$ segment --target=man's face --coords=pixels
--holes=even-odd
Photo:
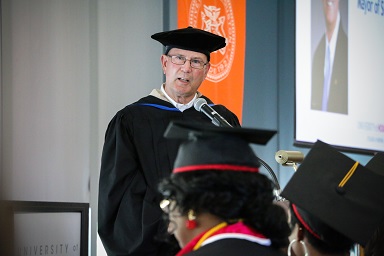
[[[323,8],[325,19],[327,26],[332,25],[334,25],[337,20],[337,17],[339,9],[339,0],[322,0],[323,4]]]
[[[168,232],[169,234],[173,234],[178,242],[180,247],[182,248],[196,235],[192,230],[188,230],[186,226],[186,222],[188,218],[180,213],[179,208],[174,200],[163,200],[161,204],[165,203],[167,203],[162,206],[161,207],[164,212],[168,215],[169,222],[168,227]]]
[[[208,62],[207,61],[207,57],[205,54],[197,52],[180,49],[176,48],[172,48],[168,53],[168,55],[162,55],[161,59],[163,71],[166,76],[166,83],[165,87],[166,91],[174,100],[179,97],[194,97],[195,94],[203,81],[206,77],[208,73],[210,66],[209,62],[201,69],[192,68],[189,60],[200,60],[204,63]],[[173,64],[170,56],[176,56],[185,57],[187,60],[183,65]]]

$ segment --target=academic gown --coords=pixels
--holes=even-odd
[[[213,256],[282,256],[287,255],[283,253],[283,252],[271,247],[261,245],[257,243],[242,239],[230,238],[226,239],[222,239],[209,244],[203,246],[196,250],[189,253],[185,254],[185,256],[208,256],[206,255]]]
[[[149,95],[119,111],[110,122],[105,134],[105,141],[102,154],[99,184],[98,219],[98,232],[108,255],[138,255],[142,256],[159,255],[174,255],[174,251],[169,252],[170,245],[157,241],[157,236],[164,234],[167,228],[162,219],[162,212],[159,206],[160,197],[157,191],[158,182],[171,173],[176,156],[181,140],[163,138],[164,132],[171,120],[192,120],[203,123],[211,123],[210,119],[202,113],[197,111],[193,107],[182,112],[177,109],[169,102],[154,96]],[[212,107],[233,126],[240,126],[238,117],[221,104]],[[202,96],[209,104],[213,102],[206,97]]]

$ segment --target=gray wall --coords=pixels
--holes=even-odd
[[[247,1],[247,20],[246,63],[243,119],[244,125],[268,129],[277,130],[278,134],[270,141],[266,147],[255,147],[256,153],[270,165],[278,177],[281,186],[284,187],[287,181],[293,173],[293,168],[279,166],[274,158],[275,152],[281,149],[290,150],[298,150],[306,152],[306,149],[301,149],[293,147],[294,93],[294,54],[295,32],[294,28],[295,16],[295,8],[294,1]],[[253,24],[261,24],[256,26]]]
[[[141,96],[148,94],[153,87],[159,88],[163,78],[160,65],[161,45],[150,39],[150,35],[163,29],[163,1],[138,0],[1,0],[1,26],[2,50],[1,61],[2,65],[1,80],[1,118],[0,137],[1,145],[0,194],[2,198],[19,200],[77,202],[89,202],[91,206],[91,254],[96,256],[96,231],[98,180],[101,151],[105,130],[109,121],[117,110]]]
[[[105,130],[109,121],[118,110],[159,86],[163,79],[160,64],[161,45],[150,39],[150,35],[161,30],[176,28],[176,0],[155,1],[151,0],[1,0],[1,41],[2,49],[0,63],[1,68],[0,157],[0,195],[8,199],[47,201],[89,202],[91,206],[91,254],[96,255],[96,231],[98,183],[100,159]],[[294,111],[294,0],[281,1],[277,0],[247,1],[247,24],[245,85],[243,115],[243,126],[278,130],[277,136],[266,146],[255,147],[256,153],[274,169],[283,187],[293,172],[292,168],[278,166],[274,159],[275,152],[281,149],[308,151],[307,149],[293,147]],[[348,154],[365,165],[368,156]],[[98,255],[104,255],[101,248]]]

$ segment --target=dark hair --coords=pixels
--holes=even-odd
[[[299,220],[293,210],[291,204],[290,208],[291,214],[291,227],[294,228],[295,224],[297,224],[302,227],[304,234],[307,238],[309,243],[319,252],[323,254],[333,254],[349,252],[353,247],[355,243],[351,240],[331,227],[322,222],[317,218],[311,214],[301,209],[300,211],[305,212],[306,221],[313,223],[317,223],[318,227],[315,231],[323,238],[322,240],[317,238],[309,232]],[[320,234],[319,228],[324,231],[324,232]]]
[[[384,222],[383,220],[376,230],[373,235],[364,248],[364,255],[367,256],[377,256],[384,255],[384,242],[383,244],[384,236]]]
[[[247,172],[232,171],[203,170],[205,171],[197,171],[173,174],[169,178],[165,178],[159,185],[159,190],[163,195],[163,197],[175,200],[178,207],[182,214],[186,214],[191,208],[197,213],[210,213],[230,223],[236,220],[242,219],[244,224],[258,231],[270,239],[273,247],[280,248],[288,245],[288,238],[290,231],[285,210],[280,206],[273,203],[274,198],[273,193],[273,183],[263,174]]]

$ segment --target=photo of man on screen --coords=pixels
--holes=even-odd
[[[311,109],[344,114],[348,114],[348,40],[347,35],[343,28],[339,8],[339,2],[344,1],[343,4],[347,4],[348,1],[340,0],[312,0],[312,8],[317,8],[311,12],[322,10],[314,5],[314,1],[321,1],[323,6],[322,11],[325,23],[325,31],[319,43],[313,56],[312,69],[312,76]],[[319,27],[312,23],[312,33],[316,32],[314,27]],[[345,21],[349,20],[345,17],[343,17]],[[348,14],[346,12],[342,14]]]

